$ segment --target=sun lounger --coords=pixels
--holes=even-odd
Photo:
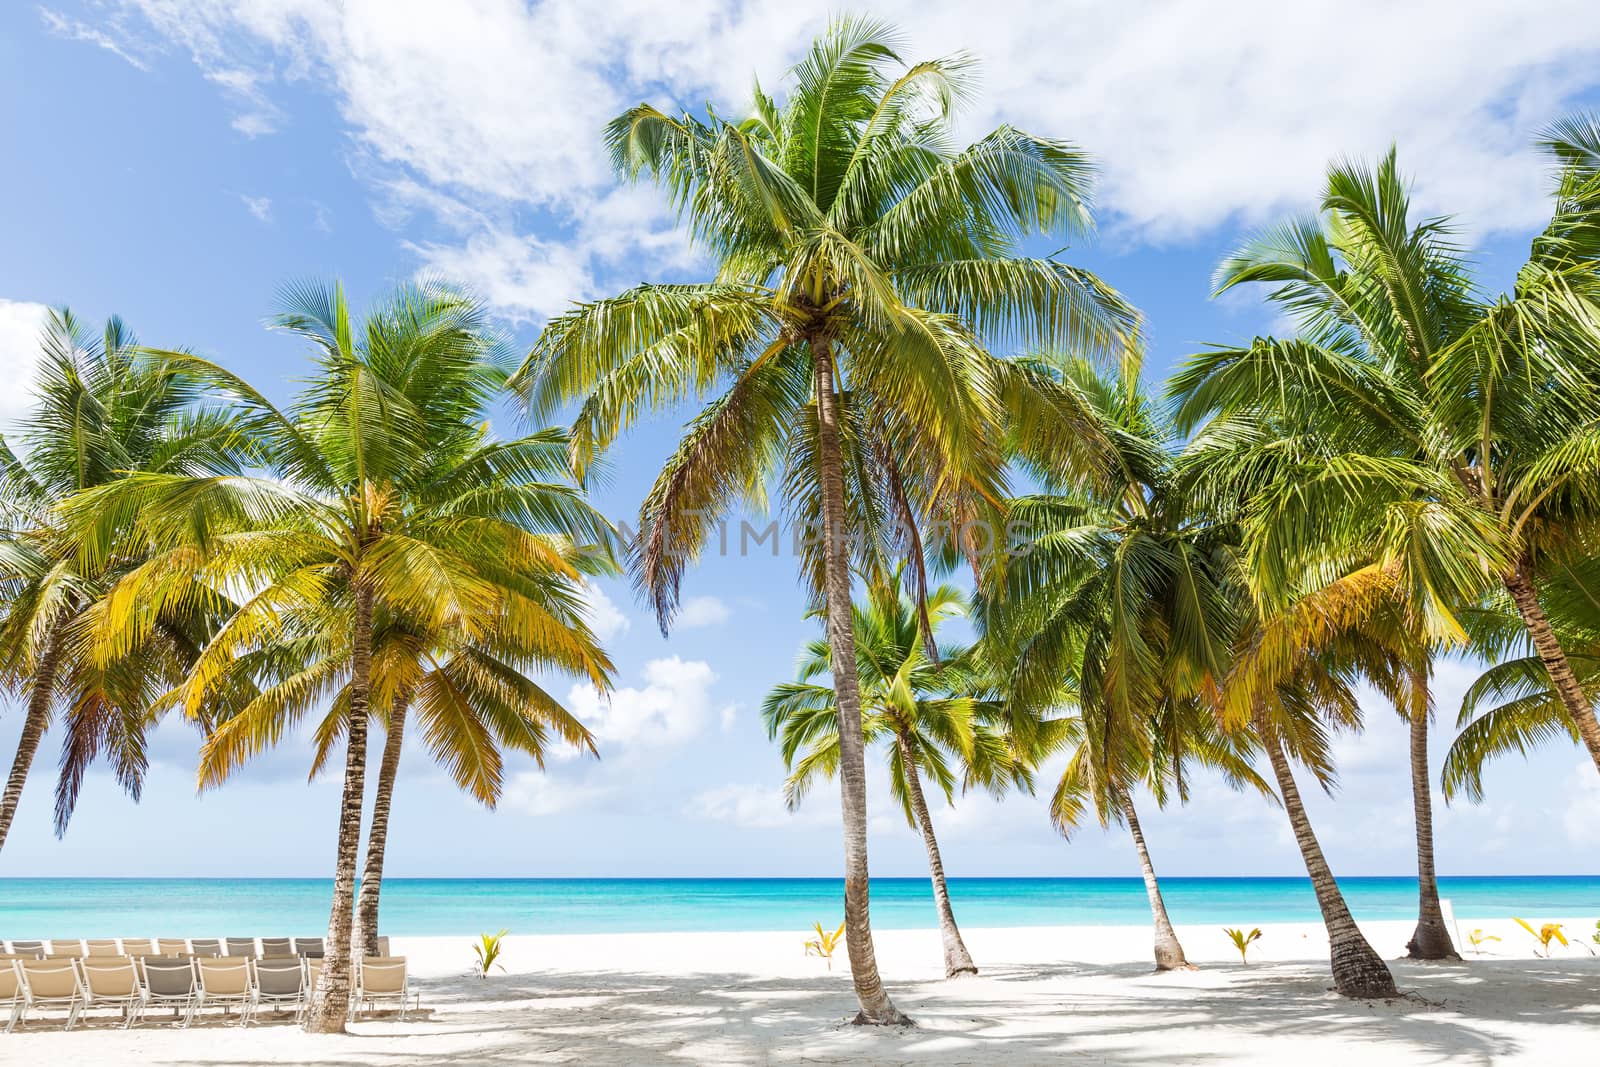
[[[241,1011],[240,1025],[246,1025],[254,1003],[255,991],[250,972],[251,961],[247,959],[225,959],[202,957],[196,960],[199,990],[196,998],[195,1011],[211,1006],[221,1006],[225,1011],[236,1003]]]
[[[83,942],[86,957],[108,957],[121,955],[117,941],[113,939],[91,939]]]
[[[80,966],[84,989],[85,1009],[100,1006],[119,1006],[125,1012],[124,1029],[131,1027],[143,1013],[148,997],[134,962],[126,956],[102,957],[91,956],[82,961]]]
[[[31,955],[35,958],[41,958],[45,950],[43,941],[11,941],[9,945],[11,953],[23,956]]]
[[[256,1006],[269,1005],[280,1010],[288,1008],[293,1010],[297,1022],[302,1017],[307,1003],[305,963],[298,957],[274,957],[255,960],[253,964],[256,994]]]
[[[314,938],[294,938],[295,952],[299,955],[311,959],[320,959],[325,955],[324,940],[320,937]]]
[[[218,957],[223,954],[221,942],[215,939],[192,939],[190,943],[191,947],[190,951],[193,956],[200,957]]]
[[[157,954],[165,956],[176,956],[185,954],[190,950],[187,941],[183,939],[170,939],[162,938],[156,940]]]
[[[75,962],[69,959],[16,960],[20,973],[22,988],[22,1005],[17,1017],[18,1024],[25,1021],[27,1014],[35,1009],[64,1008],[68,1013],[65,1029],[70,1030],[77,1020],[84,1003],[84,990]]]
[[[155,957],[145,959],[142,964],[147,1000],[146,1010],[151,1006],[171,1006],[175,1013],[181,1012],[185,1029],[190,1025],[196,1005],[197,987],[194,965],[186,958]]]
[[[155,941],[148,939],[126,939],[122,940],[123,954],[133,957],[164,954],[158,948]]]
[[[15,960],[7,959],[0,963],[0,1006],[9,1007],[9,1014],[5,1028],[5,1033],[10,1033],[15,1026],[22,1004],[22,981],[18,964]]]
[[[225,939],[226,955],[231,958],[254,958],[257,954],[255,938],[230,938]]]
[[[83,955],[83,949],[82,942],[78,940],[65,940],[55,939],[46,943],[45,953],[47,957],[79,957]]]
[[[357,1013],[365,1006],[376,1006],[379,1002],[392,1001],[398,1002],[400,1019],[404,1021],[411,994],[409,987],[405,957],[365,957],[360,962],[355,975],[356,980],[353,998],[354,1009]]]
[[[292,939],[286,938],[261,938],[261,958],[297,958]]]

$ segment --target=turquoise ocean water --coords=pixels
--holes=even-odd
[[[520,934],[673,931],[807,930],[813,922],[836,923],[842,915],[842,882],[830,879],[394,879],[384,881],[382,927],[392,935],[460,935],[505,927]],[[0,878],[0,939],[67,937],[242,936],[307,936],[325,929],[332,882],[313,879],[54,879]],[[1075,924],[1144,924],[1149,915],[1141,881],[1135,878],[958,878],[950,881],[954,907],[962,926],[987,927]],[[1164,878],[1163,892],[1174,922],[1246,924],[1317,920],[1318,913],[1308,881],[1289,878]],[[1600,914],[1600,876],[1536,877],[1441,877],[1441,894],[1453,901],[1457,918],[1576,917]],[[873,923],[880,928],[921,928],[935,925],[927,879],[874,879],[872,890]],[[1416,916],[1416,881],[1403,878],[1348,878],[1341,883],[1357,919],[1404,919]]]

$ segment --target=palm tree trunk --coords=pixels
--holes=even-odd
[[[897,732],[897,741],[905,771],[910,802],[914,815],[921,830],[928,857],[932,885],[942,940],[946,978],[967,974],[978,974],[977,969],[964,943],[954,917],[939,848],[921,784],[910,739],[904,732]]]
[[[403,695],[397,695],[391,710],[385,746],[378,775],[374,807],[356,906],[355,940],[365,955],[378,956],[379,914],[380,896],[391,803],[401,751],[409,699]]]
[[[49,724],[64,643],[61,626],[57,624],[52,629],[45,649],[35,669],[32,689],[12,768],[0,804],[0,849],[4,844],[41,739]]]
[[[1124,793],[1122,797],[1122,811],[1137,850],[1154,925],[1154,953],[1157,972],[1181,969],[1192,970],[1197,969],[1188,962],[1168,915],[1131,795]]]
[[[822,486],[826,619],[839,720],[841,804],[844,843],[846,944],[860,1010],[854,1021],[859,1025],[902,1025],[910,1022],[894,1006],[879,978],[870,926],[865,763],[858,678],[856,669],[842,461],[831,344],[826,337],[814,336],[808,339],[813,355],[818,416],[818,457]]]
[[[1503,578],[1503,583],[1514,602],[1555,690],[1563,703],[1596,767],[1600,771],[1600,722],[1582,689],[1559,639],[1540,605],[1535,588],[1524,564]]]
[[[1409,958],[1431,960],[1460,959],[1444,923],[1439,897],[1434,862],[1431,793],[1428,759],[1428,730],[1430,714],[1429,666],[1425,663],[1411,672],[1409,720],[1409,746],[1418,860],[1419,916],[1415,931],[1407,946]]]
[[[1259,709],[1255,716],[1256,726],[1279,786],[1280,796],[1298,844],[1323,917],[1330,941],[1331,967],[1337,991],[1346,996],[1362,998],[1392,998],[1398,995],[1391,973],[1357,927],[1311,827],[1282,745]]]
[[[367,583],[358,579],[355,592],[355,616],[352,637],[350,700],[346,764],[337,840],[335,883],[322,970],[312,1006],[305,1019],[305,1030],[315,1033],[344,1033],[352,986],[351,948],[354,884],[360,846],[371,669],[373,591]]]

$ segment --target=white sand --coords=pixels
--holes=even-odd
[[[317,1037],[270,1018],[246,1031],[211,1021],[185,1032],[158,1021],[125,1033],[104,1017],[62,1034],[58,1016],[0,1039],[0,1063],[155,1064],[287,1063],[340,1065],[573,1063],[582,1064],[659,1063],[814,1064],[855,1062],[940,1064],[1080,1062],[1117,1064],[1250,1063],[1286,1066],[1410,1064],[1594,1063],[1600,1054],[1600,961],[1575,945],[1548,961],[1533,958],[1529,935],[1507,921],[1462,921],[1463,933],[1478,925],[1504,939],[1464,964],[1391,964],[1405,997],[1392,1003],[1353,1002],[1332,994],[1321,927],[1309,924],[1269,925],[1244,968],[1218,926],[1179,928],[1196,973],[1149,974],[1149,931],[1137,926],[967,930],[965,936],[982,976],[942,982],[935,931],[879,931],[879,965],[899,1005],[919,1023],[907,1031],[846,1026],[854,1005],[843,953],[830,974],[821,960],[803,957],[801,932],[508,937],[505,972],[483,981],[468,976],[471,938],[394,938],[394,950],[409,956],[425,1012],[404,1024],[388,1015],[355,1023],[348,1037]],[[1376,949],[1389,960],[1402,954],[1410,923],[1363,924]],[[1596,928],[1592,917],[1562,920],[1586,941]]]

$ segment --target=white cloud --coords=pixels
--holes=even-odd
[[[259,221],[263,223],[269,223],[272,219],[272,200],[268,197],[262,196],[258,197],[241,194],[241,200],[250,214]]]
[[[717,625],[727,621],[731,614],[730,608],[719,598],[707,595],[691,597],[683,603],[675,622],[677,626],[685,628],[703,627]]]
[[[706,662],[675,657],[650,660],[643,669],[644,686],[615,689],[609,700],[591,686],[573,686],[566,705],[594,734],[603,757],[609,744],[635,749],[664,747],[677,744],[701,732],[712,718],[710,690],[717,677]]]
[[[690,817],[724,823],[745,829],[792,828],[801,825],[820,825],[837,822],[837,805],[831,811],[826,803],[817,803],[816,789],[799,811],[791,812],[786,808],[781,787],[751,784],[733,783],[699,793],[690,799],[685,810]]]
[[[595,634],[603,641],[608,641],[630,629],[631,622],[627,615],[597,586],[591,584],[586,587],[587,614],[589,623]]]
[[[965,121],[969,137],[1003,120],[1084,144],[1102,163],[1109,228],[1127,237],[1164,240],[1309,204],[1330,158],[1375,155],[1397,140],[1425,209],[1454,211],[1478,232],[1530,225],[1544,212],[1540,169],[1528,141],[1576,93],[1597,83],[1600,25],[1584,0],[1461,8],[1444,0],[1404,5],[1309,0],[1296,6],[1258,0],[1219,7],[1170,2],[1131,6],[993,1],[978,20],[967,4],[883,0],[875,13],[907,29],[905,56],[919,58],[967,48],[983,63],[983,93]],[[460,247],[416,245],[430,266],[508,267],[514,279],[493,298],[524,315],[544,314],[591,283],[573,264],[626,265],[628,280],[686,259],[654,192],[616,189],[599,138],[606,120],[640,98],[671,108],[713,99],[729,114],[743,107],[753,72],[772,88],[835,4],[688,0],[663,22],[643,0],[600,6],[573,0],[472,0],[460,3],[293,0],[128,0],[113,20],[138,11],[156,32],[187,50],[206,73],[238,101],[245,132],[265,132],[281,120],[268,92],[279,81],[313,80],[329,88],[357,143],[381,171],[475,205],[492,219],[488,229],[466,235]],[[530,243],[518,211],[531,205],[560,236]]]
[[[537,771],[525,771],[513,775],[506,783],[500,803],[502,809],[535,816],[551,815],[587,807],[611,795],[614,791],[611,787],[559,778]]]
[[[405,247],[417,255],[423,273],[442,275],[469,287],[498,312],[517,323],[548,317],[563,311],[571,301],[595,295],[586,256],[575,246],[543,241],[535,237],[492,227],[474,232],[461,243],[405,243]]]
[[[12,425],[28,413],[32,400],[34,371],[40,351],[39,338],[49,310],[44,304],[0,299],[0,384],[0,432],[10,432]]]

